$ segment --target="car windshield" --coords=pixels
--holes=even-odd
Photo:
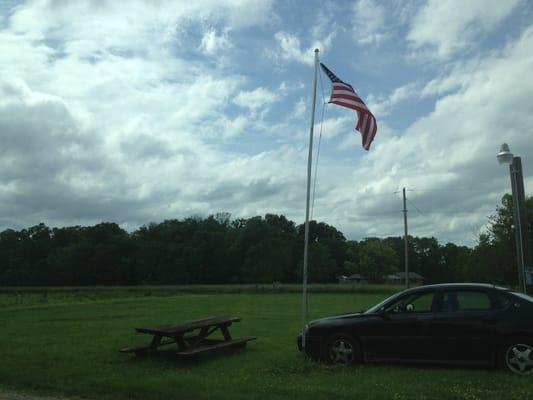
[[[397,298],[402,292],[398,293],[397,293],[387,298],[381,302],[373,306],[364,312],[366,314],[374,313],[380,310],[384,305],[393,300]]]
[[[523,293],[515,292],[510,292],[514,295],[532,303],[533,303],[533,297]]]

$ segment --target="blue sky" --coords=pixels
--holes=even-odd
[[[300,224],[304,219],[307,149],[311,102],[314,47],[320,48],[320,60],[358,91],[378,119],[378,133],[369,153],[362,150],[354,112],[329,104],[321,121],[323,99],[329,97],[330,83],[323,74],[318,89],[315,140],[323,127],[313,217],[339,227],[349,239],[402,234],[401,198],[396,192],[407,186],[411,234],[473,245],[509,186],[508,170],[498,166],[495,157],[502,141],[523,157],[526,193],[533,183],[533,78],[533,3],[527,0],[285,1],[263,0],[194,1],[4,1],[0,2],[0,217],[0,229],[25,227],[42,222],[55,226],[116,221],[129,231],[149,222],[229,211],[234,218],[280,212]]]

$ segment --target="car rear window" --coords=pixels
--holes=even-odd
[[[492,300],[493,298],[493,308],[496,309],[502,309],[507,307],[511,302],[511,300],[507,297],[509,296],[505,296],[501,293],[493,293]]]
[[[442,312],[467,311],[471,311],[490,310],[492,307],[490,298],[487,293],[480,291],[451,291],[443,293],[442,302]]]

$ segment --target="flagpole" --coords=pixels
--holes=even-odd
[[[319,50],[315,48],[313,90],[313,94],[311,120],[310,128],[309,147],[308,159],[307,178],[306,210],[305,228],[304,251],[303,280],[302,291],[303,298],[302,300],[303,316],[302,343],[303,352],[305,355],[306,343],[306,333],[305,329],[308,319],[308,298],[307,293],[308,271],[309,223],[310,199],[311,178],[312,162],[313,139],[314,127],[314,123],[316,100],[317,77],[318,71],[318,56]]]

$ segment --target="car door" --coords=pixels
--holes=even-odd
[[[435,302],[435,291],[427,290],[405,295],[386,306],[380,314],[380,319],[366,328],[365,337],[361,337],[367,360],[419,360],[425,357],[429,343],[427,333],[427,319],[431,318]]]
[[[494,338],[498,331],[500,310],[494,309],[489,290],[473,289],[451,289],[442,291],[439,307],[440,312],[434,314],[433,318],[428,321],[428,332],[431,338],[431,344],[430,353],[435,361],[454,362],[480,364],[492,362]]]

